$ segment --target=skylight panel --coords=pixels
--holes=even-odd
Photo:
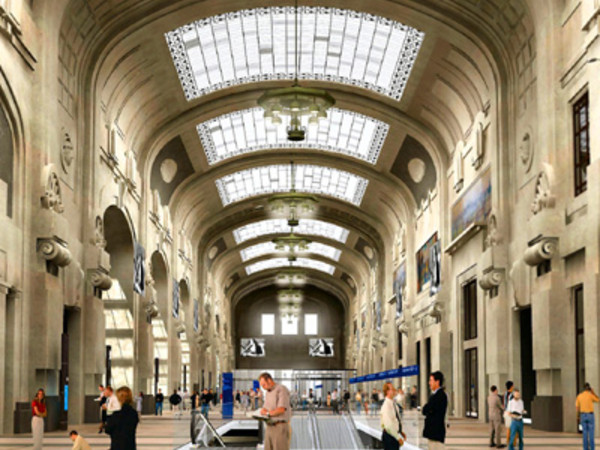
[[[164,34],[187,101],[227,87],[266,80],[293,79],[295,74],[294,7],[275,7],[243,10],[205,18],[191,23]],[[365,13],[334,8],[305,6],[298,9],[298,49],[300,53],[298,79],[323,80],[366,88],[396,100],[400,99],[424,38],[424,33],[396,21]]]
[[[335,272],[335,268],[333,265],[320,261],[308,258],[299,258],[295,261],[290,263],[287,258],[274,258],[266,260],[260,261],[249,265],[245,267],[247,275],[251,275],[264,270],[283,267],[297,267],[317,270],[331,275]]]
[[[234,230],[233,235],[237,245],[251,239],[266,235],[281,234],[289,234],[292,230],[287,224],[287,220],[283,219],[268,219],[245,225]],[[340,226],[319,220],[313,219],[300,219],[299,225],[294,231],[298,234],[309,236],[318,236],[328,238],[343,243],[345,243],[349,234],[348,230]]]
[[[389,124],[355,112],[333,108],[328,111],[328,117],[320,121],[314,128],[309,128],[305,141],[291,142],[287,140],[286,124],[275,125],[267,124],[261,108],[252,108],[222,115],[197,125],[197,131],[209,163],[211,165],[238,155],[264,150],[293,148],[312,149],[347,155],[375,165],[389,129]]]
[[[279,192],[285,192],[291,190],[290,175],[290,167],[286,165],[272,165],[252,168],[230,174],[216,180],[216,185],[222,202],[224,206],[255,196]],[[295,185],[297,191],[331,196],[358,206],[361,202],[368,184],[368,180],[352,173],[333,168],[311,165],[297,165],[295,172]]]
[[[240,251],[240,255],[243,262],[262,256],[279,252],[276,248],[274,243],[270,242],[265,242],[256,244]],[[300,253],[311,253],[320,255],[338,262],[341,255],[341,251],[331,246],[317,242],[311,242],[308,246],[308,250],[305,252],[297,252]]]

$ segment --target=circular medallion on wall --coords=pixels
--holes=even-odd
[[[177,168],[178,168],[177,164],[173,159],[167,158],[161,164],[160,169],[161,177],[165,183],[171,183],[173,180],[177,172]]]

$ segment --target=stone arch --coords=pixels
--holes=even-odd
[[[110,353],[111,365],[106,374],[106,383],[118,386],[134,386],[134,347],[135,343],[134,336],[135,323],[134,318],[134,294],[133,290],[134,268],[134,241],[133,230],[126,214],[119,207],[111,206],[105,210],[103,218],[106,241],[106,250],[110,256],[111,271],[110,275],[113,281],[112,287],[103,296],[105,320],[105,340],[108,353],[110,345]]]
[[[181,385],[184,390],[190,390],[190,375],[191,363],[190,340],[191,330],[194,328],[190,325],[193,320],[193,315],[190,309],[190,292],[189,285],[186,279],[181,279],[179,282],[180,304],[180,318],[185,328],[184,332],[180,334],[181,352]]]
[[[168,271],[167,264],[163,254],[159,251],[155,251],[151,256],[152,276],[155,286],[159,312],[158,316],[152,319],[153,348],[153,354],[154,360],[158,359],[158,382],[155,381],[155,390],[161,389],[164,394],[168,396],[169,390],[169,384],[168,380],[169,372],[169,343],[168,328],[169,306],[169,294]]]

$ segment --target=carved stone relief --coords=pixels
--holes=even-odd
[[[70,136],[68,132],[63,129],[61,146],[60,153],[61,166],[65,174],[68,174],[71,166],[75,158],[75,150]]]
[[[554,181],[553,168],[548,164],[543,164],[543,170],[538,174],[535,189],[534,199],[531,206],[531,210],[534,215],[547,208],[553,208],[555,205],[555,197],[552,192]]]
[[[531,129],[527,128],[524,132],[519,143],[518,147],[519,159],[524,167],[525,173],[528,173],[531,169],[534,153],[534,146]]]
[[[62,193],[59,178],[55,170],[53,165],[49,165],[44,168],[42,176],[42,186],[44,193],[41,198],[41,203],[44,208],[52,210],[58,213],[64,212],[64,208],[62,198]]]
[[[52,238],[42,238],[38,239],[37,248],[41,256],[46,260],[51,261],[59,267],[64,267],[70,264],[72,256],[67,247],[67,243],[59,238],[56,237]]]

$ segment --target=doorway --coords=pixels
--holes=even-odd
[[[477,348],[473,348],[465,351],[465,413],[466,417],[477,418],[478,416],[478,378],[477,373],[478,363]]]
[[[536,393],[536,375],[533,368],[533,353],[532,330],[532,319],[531,308],[520,310],[520,341],[521,363],[521,379],[522,381],[521,392],[525,410],[529,412],[523,416],[530,419],[531,403]]]

